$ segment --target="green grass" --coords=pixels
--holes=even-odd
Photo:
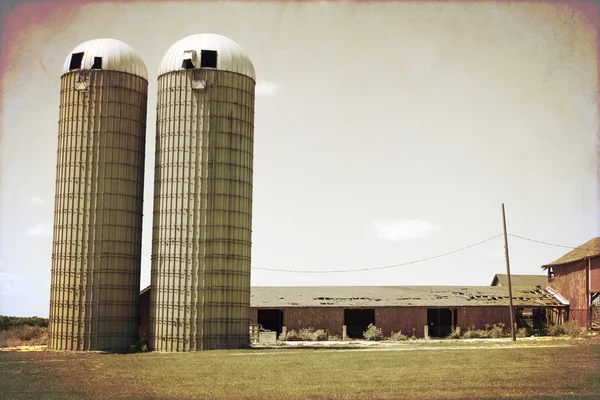
[[[363,349],[342,348],[334,349],[292,348],[203,352],[171,354],[157,353],[118,354],[39,352],[0,352],[0,397],[11,399],[71,399],[89,398],[174,399],[207,398],[365,399],[384,398],[447,399],[597,399],[600,392],[600,340],[575,340],[555,339],[540,341],[483,341],[458,343],[454,341],[435,343],[423,341]]]

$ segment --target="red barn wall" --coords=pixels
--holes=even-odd
[[[150,289],[145,292],[140,294],[139,301],[139,315],[140,319],[139,330],[139,335],[140,339],[149,339],[149,324],[150,302]]]
[[[334,335],[342,336],[344,320],[344,308],[322,307],[308,307],[304,308],[290,308],[284,309],[284,324],[288,330],[296,330],[311,327],[317,329],[323,329]]]
[[[588,299],[586,287],[587,279],[586,260],[575,262],[558,266],[553,266],[554,277],[549,285],[569,301],[569,319],[575,320],[581,325],[587,324],[588,312]]]
[[[375,325],[382,329],[384,336],[390,336],[394,332],[401,332],[409,337],[413,335],[420,337],[424,337],[424,327],[427,323],[427,307],[379,307],[375,309]]]
[[[257,308],[250,308],[249,315],[250,323],[253,324],[257,324]]]
[[[600,292],[600,257],[596,257],[592,259],[591,258],[590,283],[590,291],[593,292]]]
[[[311,307],[277,308],[283,311],[283,324],[288,330],[298,330],[304,328],[324,329],[333,335],[341,336],[343,331],[345,307]],[[427,323],[427,308],[445,308],[443,307],[372,307],[375,311],[375,325],[382,329],[384,335],[389,336],[394,332],[400,332],[409,336],[424,337],[424,327]],[[471,306],[469,307],[445,307],[451,309],[457,309],[457,319],[455,323],[464,332],[468,327],[473,326],[477,329],[484,329],[486,324],[490,325],[504,323],[508,329],[510,325],[510,313],[508,307],[490,306]],[[257,308],[251,308],[249,317],[254,324],[257,320]]]
[[[509,307],[493,307],[489,306],[487,307],[471,306],[469,307],[459,307],[457,314],[457,326],[460,326],[462,332],[466,331],[469,327],[473,326],[477,329],[484,329],[486,324],[492,326],[495,324],[501,323],[505,324],[507,329],[510,329],[510,311]]]

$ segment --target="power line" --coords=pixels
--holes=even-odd
[[[275,272],[302,273],[315,273],[319,274],[326,273],[336,273],[359,272],[387,269],[419,263],[446,256],[462,251],[463,251],[482,244],[502,236],[502,234],[497,235],[462,248],[457,249],[449,252],[433,256],[417,260],[396,264],[377,267],[366,268],[347,270],[322,270],[318,271],[314,270],[291,270],[275,269],[255,267],[251,268],[254,270],[259,270]]]
[[[536,243],[552,246],[557,247],[572,249],[575,249],[589,251],[597,251],[600,249],[595,249],[569,246],[556,244],[548,242],[533,239],[525,237],[512,234],[508,234],[508,236],[509,236]]]
[[[472,248],[502,236],[502,234],[497,235],[464,247],[449,252],[425,258],[402,263],[376,267],[345,270],[291,270],[253,267],[252,270],[258,270],[274,272],[301,273],[323,274],[326,273],[338,273],[361,272],[378,270],[394,268],[428,261],[446,256]],[[577,249],[586,251],[597,251],[600,249],[589,249],[563,245],[537,240],[513,234],[506,234],[509,236],[523,240],[545,245],[570,249]]]

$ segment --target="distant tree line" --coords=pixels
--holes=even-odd
[[[4,316],[0,315],[0,331],[7,330],[14,327],[23,326],[41,327],[46,328],[48,327],[49,321],[47,318],[33,317],[20,317]]]

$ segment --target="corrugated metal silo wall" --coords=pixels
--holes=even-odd
[[[156,153],[152,261],[150,313],[150,344],[153,349],[165,351],[182,351],[244,347],[249,345],[249,329],[252,187],[255,81],[251,78],[231,72],[212,70],[183,70],[159,76],[158,83]],[[200,90],[191,88],[195,78],[206,80],[206,89]]]
[[[60,350],[97,350],[118,351],[127,349],[136,339],[138,328],[138,305],[140,282],[145,137],[148,82],[138,76],[114,71],[93,70],[64,74],[61,79],[61,89],[56,180],[55,207],[50,308],[49,348]],[[85,92],[74,89],[80,80],[90,85]]]

